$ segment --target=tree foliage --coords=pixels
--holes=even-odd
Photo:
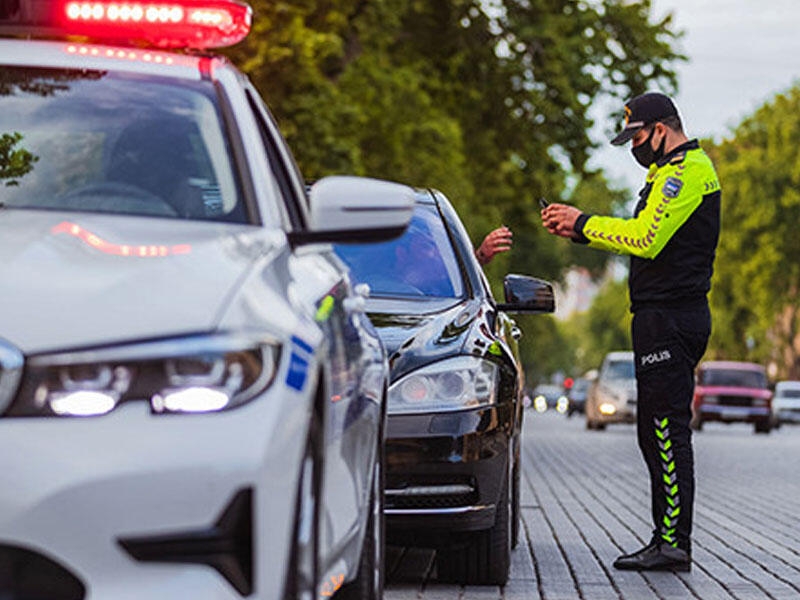
[[[722,186],[722,231],[716,261],[711,298],[714,321],[711,350],[717,357],[775,362],[779,376],[800,378],[800,307],[797,302],[800,291],[800,239],[795,230],[800,217],[800,149],[796,142],[800,133],[800,87],[795,87],[784,94],[780,94],[743,121],[733,132],[733,137],[718,144],[705,144],[715,163]]]
[[[573,317],[567,326],[570,336],[576,340],[576,375],[589,369],[598,368],[607,352],[631,349],[630,325],[632,317],[629,308],[627,283],[623,280],[609,279],[600,289],[588,311]]]
[[[563,322],[550,315],[521,315],[514,318],[524,333],[520,345],[521,360],[525,368],[526,380],[531,387],[538,382],[542,382],[554,373],[561,372],[567,374],[573,373],[576,353],[580,340],[570,335]]]
[[[18,132],[0,134],[0,182],[6,186],[14,186],[19,185],[18,180],[33,170],[33,164],[39,160],[38,156],[33,154],[25,148],[14,148],[23,140],[23,136]]]
[[[270,105],[307,179],[334,173],[362,174],[440,189],[452,199],[477,243],[487,231],[503,222],[514,229],[516,249],[509,258],[489,267],[489,275],[499,275],[501,267],[556,279],[575,256],[563,250],[563,244],[546,237],[539,222],[538,196],[570,199],[569,179],[591,179],[596,210],[609,210],[616,198],[599,176],[585,172],[585,162],[592,148],[590,107],[602,94],[624,98],[652,87],[675,88],[674,63],[681,58],[671,47],[677,37],[670,16],[653,23],[651,0],[607,0],[603,2],[560,0],[254,0],[254,30],[245,42],[229,50],[230,57],[248,74]]]
[[[674,30],[671,14],[654,22],[650,0],[251,0],[255,25],[248,39],[227,53],[250,77],[269,104],[307,180],[335,173],[359,174],[441,189],[454,203],[477,245],[486,233],[503,222],[514,231],[514,250],[495,259],[486,269],[495,287],[509,271],[557,280],[570,264],[584,264],[594,273],[602,272],[607,255],[575,247],[544,232],[539,217],[538,197],[571,201],[592,212],[609,213],[626,201],[619,190],[612,190],[602,175],[586,170],[586,161],[593,148],[591,108],[599,99],[617,98],[620,114],[606,115],[613,130],[621,120],[622,100],[649,89],[675,90],[674,66],[682,57],[672,48],[680,34]],[[574,343],[567,343],[560,324],[542,318],[524,319],[526,336],[521,348],[540,371],[569,370]]]

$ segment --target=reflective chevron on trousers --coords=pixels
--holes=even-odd
[[[663,516],[660,531],[661,538],[672,546],[677,547],[675,536],[680,515],[680,503],[679,488],[677,482],[676,466],[672,449],[672,442],[670,438],[669,419],[665,417],[662,419],[654,418],[655,432],[663,472],[662,478],[666,501],[668,506]]]

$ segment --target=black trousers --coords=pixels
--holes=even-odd
[[[637,381],[637,424],[638,442],[650,475],[653,528],[653,539],[690,551],[694,494],[694,461],[690,427],[691,405],[694,387],[694,369],[705,351],[711,327],[710,313],[707,305],[686,309],[640,308],[634,313],[632,324],[632,335]]]

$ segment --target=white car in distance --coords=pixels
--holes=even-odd
[[[800,381],[792,380],[787,380],[776,383],[771,405],[774,425],[778,427],[783,424],[788,423],[800,423]]]

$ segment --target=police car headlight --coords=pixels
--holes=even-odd
[[[109,413],[122,403],[134,401],[148,401],[153,413],[206,413],[226,410],[245,404],[270,386],[277,370],[281,346],[274,340],[238,335],[196,336],[75,352],[33,356],[26,363],[24,377],[15,399],[6,412],[6,416],[37,416],[70,417],[96,416]]]
[[[400,413],[453,411],[495,404],[495,389],[497,374],[497,366],[493,363],[480,358],[469,356],[460,356],[435,363],[422,368],[403,377],[390,386],[388,398],[388,412],[392,414]]]

